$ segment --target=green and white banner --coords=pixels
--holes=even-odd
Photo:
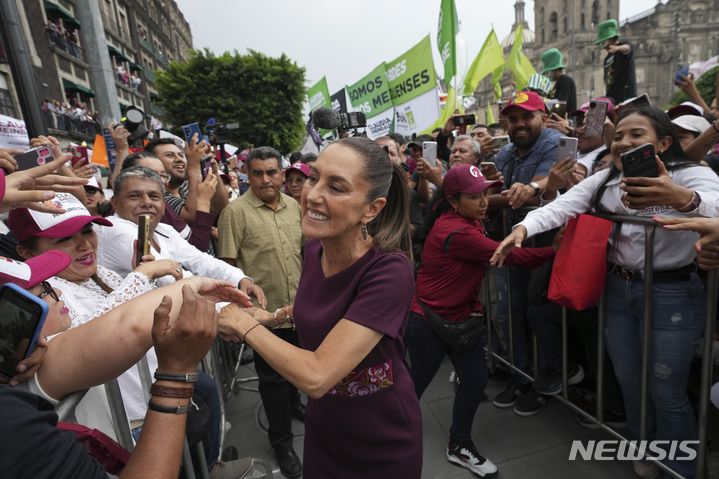
[[[324,77],[308,89],[308,99],[310,110],[311,112],[318,108],[323,107],[329,108],[331,104],[330,96],[327,84],[326,77]]]
[[[367,120],[366,134],[371,139],[386,135],[390,132],[394,116],[394,110],[384,63],[382,63],[368,74],[353,85],[347,85],[346,89],[353,111],[359,111],[365,113]]]
[[[404,135],[420,132],[432,125],[440,114],[436,75],[434,67],[430,37],[426,37],[404,54],[393,60],[385,63],[386,74],[389,81],[390,95],[395,106],[395,120],[394,131]]]

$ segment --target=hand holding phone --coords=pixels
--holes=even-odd
[[[14,377],[17,373],[16,368],[18,363],[29,356],[34,350],[43,327],[48,310],[48,306],[46,302],[12,283],[8,283],[0,287],[0,374],[9,378]]]
[[[197,134],[196,142],[198,143],[202,141],[203,135],[199,126],[198,123],[190,123],[192,124],[183,125],[182,128],[186,143],[189,145],[194,135]]]
[[[497,150],[501,149],[502,148],[510,143],[510,137],[507,135],[501,135],[503,136],[498,136],[492,137],[492,146]]]
[[[52,147],[44,145],[26,151],[14,157],[17,163],[17,171],[27,170],[28,169],[43,165],[53,160]]]
[[[606,115],[607,114],[608,104],[606,101],[598,100],[592,100],[590,103],[589,109],[586,115],[586,119],[585,136],[592,138],[597,138],[602,137]]]
[[[568,157],[575,161],[577,154],[578,142],[577,138],[562,136],[559,141],[557,152],[557,161],[561,161]]]
[[[488,180],[492,180],[496,178],[499,174],[499,170],[494,162],[480,162],[480,171]]]
[[[211,170],[212,164],[212,155],[207,155],[200,160],[200,164],[202,179],[204,181]]]
[[[474,114],[469,114],[465,115],[453,116],[453,122],[454,126],[463,126],[476,124],[476,118]]]

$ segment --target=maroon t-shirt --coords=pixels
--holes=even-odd
[[[464,218],[452,211],[444,213],[437,219],[425,241],[422,253],[422,263],[417,275],[415,296],[412,302],[412,311],[424,316],[422,309],[417,301],[418,298],[434,312],[446,320],[453,322],[462,320],[474,311],[483,312],[483,305],[477,300],[488,263],[499,243],[487,237],[482,221],[473,221]],[[535,267],[554,257],[554,250],[550,247],[543,248],[514,248],[505,260],[506,265]]]
[[[367,356],[331,391],[320,399],[309,400],[305,420],[304,477],[379,478],[420,478],[422,462],[422,423],[419,405],[411,378],[405,363],[403,337],[414,287],[412,267],[408,258],[401,253],[384,253],[375,247],[343,271],[325,278],[321,265],[322,247],[318,240],[309,240],[305,246],[303,268],[293,307],[294,318],[301,348],[315,351],[335,325],[343,318],[382,333],[383,337]]]

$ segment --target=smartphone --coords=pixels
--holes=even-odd
[[[491,143],[493,147],[497,149],[501,149],[502,148],[510,143],[510,138],[507,134],[502,136],[498,136],[492,137],[492,141]]]
[[[557,161],[570,157],[575,161],[577,154],[578,140],[577,138],[561,136],[560,138],[557,152]]]
[[[656,154],[653,144],[647,143],[624,153],[620,155],[624,177],[646,177],[655,178],[659,176],[659,172],[656,162]]]
[[[474,114],[469,114],[465,115],[462,115],[453,117],[453,122],[454,126],[456,126],[471,125],[476,123],[476,118]]]
[[[498,170],[495,163],[493,162],[481,162],[480,164],[480,168],[484,176],[488,176],[496,174]]]
[[[648,95],[646,93],[639,96],[626,100],[618,105],[617,106],[618,110],[624,109],[629,107],[634,108],[645,106],[653,106]]]
[[[585,136],[593,138],[598,138],[602,136],[604,128],[604,124],[608,107],[608,103],[606,101],[598,100],[592,100],[590,103],[589,109],[586,114],[586,121]]]
[[[677,84],[684,78],[689,76],[689,66],[687,65],[683,65],[681,66],[680,66],[675,74],[674,82]]]
[[[193,135],[197,134],[197,143],[201,142],[203,138],[203,135],[198,124],[199,123],[190,123],[192,124],[183,125],[182,128],[186,143],[189,145]]]
[[[53,161],[53,156],[51,148],[48,146],[40,146],[26,151],[16,156],[15,159],[18,165],[17,171],[25,170],[42,165],[49,161]]]
[[[143,256],[150,254],[150,215],[139,215],[138,227],[137,246],[137,254],[136,261],[137,265],[141,264]]]
[[[48,310],[47,303],[16,285],[11,283],[7,283],[0,287],[0,373],[9,378],[15,376],[17,364],[32,353],[42,330]]]
[[[436,167],[437,157],[437,141],[424,141],[422,144],[422,156],[432,167]]]
[[[211,170],[211,168],[212,155],[207,155],[200,160],[200,164],[202,179],[204,181]]]
[[[82,162],[89,163],[88,148],[81,146],[71,146],[68,151],[73,155],[71,160],[71,164],[73,167]]]
[[[566,101],[552,100],[547,102],[550,110],[550,113],[554,113],[561,117],[561,118],[565,118],[567,111],[567,105]]]

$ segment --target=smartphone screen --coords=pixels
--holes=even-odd
[[[655,178],[659,176],[659,173],[656,161],[656,154],[653,144],[647,143],[624,153],[620,155],[624,177],[644,177]]]
[[[142,257],[150,254],[150,215],[140,215],[138,221],[137,253],[136,261],[138,265],[142,263]]]
[[[437,159],[437,142],[433,141],[424,141],[422,144],[422,149],[423,151],[422,156],[431,166],[435,167]]]
[[[0,373],[8,377],[15,377],[17,364],[32,353],[36,344],[47,314],[47,304],[43,301],[13,284],[7,283],[0,290]]]
[[[209,173],[211,169],[211,156],[206,156],[200,160],[200,164],[202,179],[204,181]]]
[[[457,116],[453,118],[453,122],[455,126],[459,126],[466,125],[475,124],[476,120],[475,115],[473,114],[467,114],[469,115],[465,115]]]
[[[203,136],[198,123],[193,123],[191,124],[183,125],[182,128],[186,143],[189,144],[194,134],[197,134],[197,141],[198,143],[203,140]]]
[[[585,136],[593,138],[598,138],[602,136],[604,127],[604,123],[606,116],[608,106],[607,102],[599,100],[592,100],[588,111],[586,115],[586,123]]]

